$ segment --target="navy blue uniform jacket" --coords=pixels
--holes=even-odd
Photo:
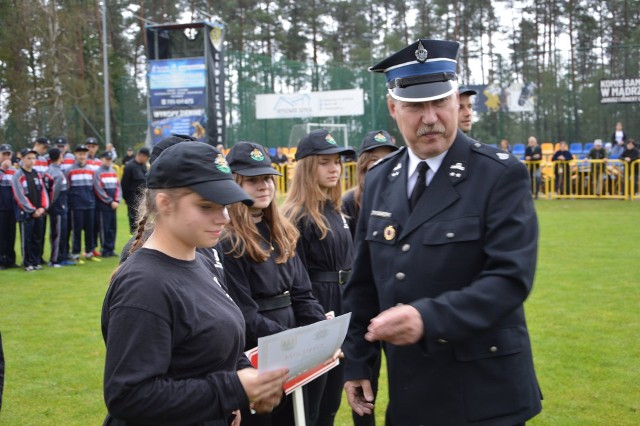
[[[460,132],[413,212],[409,211],[407,195],[407,150],[403,149],[385,158],[367,174],[362,205],[356,232],[356,254],[352,276],[345,288],[345,311],[352,311],[352,320],[344,349],[346,356],[346,380],[369,378],[378,346],[365,341],[363,337],[370,320],[380,312],[399,304],[410,304],[420,312],[424,325],[424,336],[418,343],[406,346],[384,345],[387,358],[389,389],[388,417],[394,426],[429,425],[514,425],[529,419],[541,410],[541,396],[534,370],[523,305],[532,287],[536,263],[538,230],[527,169],[511,155],[470,139]]]

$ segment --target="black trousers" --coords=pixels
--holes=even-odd
[[[137,200],[126,200],[128,217],[130,230],[131,235],[137,233],[137,223],[136,219],[137,215],[138,204]]]
[[[50,215],[50,241],[51,251],[50,262],[54,264],[58,264],[68,258],[68,238],[67,240],[68,233],[68,214],[66,209],[60,212],[52,212]]]
[[[16,258],[15,248],[16,230],[16,225],[15,212],[12,210],[0,210],[0,266],[11,266],[15,264]]]
[[[103,255],[106,254],[113,254],[115,249],[115,244],[117,227],[116,222],[116,210],[110,209],[108,210],[100,208],[97,212],[99,233],[101,250]]]
[[[23,267],[32,266],[36,266],[40,265],[42,256],[42,241],[44,240],[45,226],[44,217],[34,218],[30,217],[20,222],[21,245],[22,249],[23,263]]]
[[[305,386],[307,389],[306,405],[307,421],[308,426],[332,426],[340,406],[344,382],[344,364],[342,363],[330,371]]]
[[[90,253],[94,248],[93,234],[94,224],[94,216],[95,214],[94,209],[72,209],[72,234],[73,238],[72,247],[72,255],[80,255],[81,253],[82,232],[84,231],[85,252]]]

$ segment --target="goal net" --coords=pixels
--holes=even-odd
[[[319,123],[306,123],[304,124],[297,124],[293,126],[290,132],[288,144],[289,147],[293,147],[297,146],[299,140],[308,133],[314,130],[321,129],[325,129],[330,132],[333,137],[336,141],[338,146],[349,147],[347,124]]]

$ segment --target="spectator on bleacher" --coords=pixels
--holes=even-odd
[[[284,152],[282,147],[277,147],[276,150],[276,155],[272,156],[271,159],[272,163],[279,164],[277,165],[286,164],[290,161],[288,157]]]
[[[591,189],[593,194],[601,195],[602,191],[602,184],[603,174],[606,174],[606,165],[601,162],[592,162],[591,167],[591,172],[590,176],[591,180]],[[607,157],[606,151],[603,147],[603,141],[600,139],[595,139],[593,147],[587,155],[587,159],[592,160],[605,160]]]
[[[512,153],[512,148],[508,140],[506,139],[501,139],[499,148],[506,152],[511,153]]]
[[[624,146],[627,139],[627,136],[623,129],[623,125],[622,122],[617,122],[615,127],[615,131],[613,133],[611,138],[611,142],[613,146],[618,145]]]
[[[634,139],[629,138],[626,143],[626,149],[621,153],[620,159],[625,162],[628,167],[635,161],[640,159],[640,152],[637,147]],[[634,183],[632,187],[631,187],[634,193],[638,193],[638,176],[640,173],[640,168],[638,164],[635,164],[629,171],[629,183],[632,179]]]
[[[532,186],[532,193],[537,200],[538,197],[539,189],[541,181],[541,175],[540,162],[542,158],[542,151],[535,136],[530,136],[528,140],[524,158],[527,163],[527,166],[529,170]]]
[[[552,159],[553,162],[562,162],[554,165],[554,172],[556,179],[556,191],[560,194],[571,194],[571,167],[569,161],[573,160],[573,156],[570,151],[566,141],[561,141],[559,149],[553,154]]]

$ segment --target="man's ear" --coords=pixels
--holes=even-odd
[[[396,113],[396,104],[394,99],[389,95],[388,94],[386,98],[387,102],[387,106],[389,111],[390,116],[395,120],[396,120],[395,111]]]

